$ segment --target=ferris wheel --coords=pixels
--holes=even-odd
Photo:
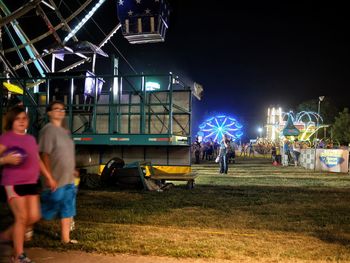
[[[124,37],[132,44],[157,42],[164,41],[166,31],[168,27],[169,9],[165,0],[146,0],[138,1],[118,0],[100,0],[96,1],[88,0],[0,0],[0,75],[14,77],[45,77],[47,73],[58,72],[65,72],[81,66],[86,63],[91,63],[91,72],[95,71],[96,56],[109,57],[102,49],[108,43],[126,60],[111,39],[120,28]],[[67,55],[73,55],[66,60]]]
[[[202,141],[208,141],[212,139],[214,141],[221,141],[224,134],[228,135],[232,141],[236,141],[241,138],[243,134],[242,130],[243,126],[234,118],[229,116],[223,115],[218,115],[210,118],[203,122],[199,127],[200,130],[197,135],[202,137]]]

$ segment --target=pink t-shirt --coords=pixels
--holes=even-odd
[[[26,134],[22,135],[10,131],[0,136],[0,144],[1,144],[8,148],[15,146],[19,147],[26,151],[27,155],[23,163],[15,166],[13,165],[4,165],[3,168],[1,181],[1,185],[10,185],[33,184],[38,182],[40,172],[38,154],[38,146],[34,137],[30,135]]]

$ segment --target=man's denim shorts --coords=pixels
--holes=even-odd
[[[41,195],[41,207],[42,217],[46,220],[51,220],[55,218],[59,218],[59,219],[72,217],[76,215],[76,196],[77,190],[74,184],[69,184],[58,188],[57,187],[56,191],[52,192],[48,190],[43,191]]]

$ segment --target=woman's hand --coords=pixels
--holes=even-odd
[[[22,158],[18,153],[14,152],[11,152],[5,156],[1,158],[1,163],[4,164],[17,165],[21,163],[22,159]]]

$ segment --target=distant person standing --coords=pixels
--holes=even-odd
[[[236,157],[235,153],[235,149],[236,149],[234,141],[230,140],[229,141],[228,157],[228,162],[231,163],[231,161],[234,165],[235,161],[235,157]]]
[[[240,156],[244,155],[242,156],[245,157],[246,155],[246,145],[244,142],[242,145],[241,143]]]
[[[68,131],[63,127],[63,123],[65,116],[65,105],[59,101],[53,101],[48,106],[46,110],[49,117],[50,122],[44,126],[39,135],[39,149],[43,162],[58,183],[58,187],[55,192],[45,191],[44,190],[41,196],[42,202],[42,215],[44,219],[51,220],[57,217],[60,219],[61,233],[61,242],[66,244],[69,243],[77,243],[77,240],[70,240],[70,231],[72,219],[76,214],[76,196],[77,190],[75,184],[75,176],[79,176],[78,175],[75,169],[75,145]]]
[[[202,156],[202,160],[204,160],[208,158],[207,153],[208,148],[206,143],[205,143],[203,140],[201,144]]]
[[[301,152],[301,147],[299,142],[298,139],[295,139],[292,147],[293,151],[294,162],[295,166],[298,166],[299,164],[299,159]]]
[[[271,149],[271,155],[272,163],[275,165],[277,165],[277,161],[276,157],[277,155],[277,151],[275,143],[273,143]]]
[[[12,241],[14,253],[11,262],[22,263],[28,263],[32,262],[24,252],[24,242],[26,229],[31,226],[39,220],[41,216],[40,212],[39,185],[38,183],[40,172],[44,175],[50,192],[56,190],[56,183],[40,159],[39,156],[38,146],[33,136],[25,134],[29,124],[29,120],[24,108],[19,106],[15,106],[6,114],[6,123],[5,127],[6,133],[0,136],[0,164],[3,168],[1,183],[4,186],[7,197],[8,204],[14,216],[14,224],[0,234],[0,240]]]
[[[289,164],[290,148],[289,144],[289,140],[286,138],[283,143],[283,166],[288,166]]]
[[[249,153],[249,157],[251,157],[251,154],[254,158],[254,147],[252,142],[250,142],[248,147]]]
[[[213,158],[213,153],[214,149],[212,144],[209,140],[206,144],[207,144],[207,160],[211,161]]]
[[[198,136],[193,144],[193,148],[195,157],[195,164],[199,164],[200,162],[200,157],[201,145],[199,141]]]
[[[281,149],[279,143],[277,143],[276,146],[276,160],[278,165],[282,164]]]
[[[227,174],[228,170],[228,152],[230,140],[228,138],[226,134],[224,134],[222,139],[220,143],[219,155],[220,171],[221,175],[223,173]]]

